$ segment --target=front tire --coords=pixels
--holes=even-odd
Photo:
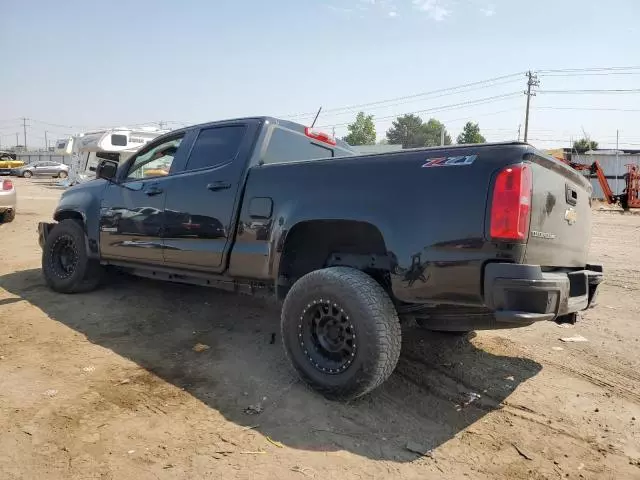
[[[42,256],[42,270],[46,283],[52,290],[62,293],[76,293],[85,292],[95,289],[101,281],[103,269],[97,261],[89,258],[86,246],[84,230],[79,223],[71,219],[67,219],[60,222],[52,229],[44,245]]]
[[[68,176],[67,172],[66,171],[62,171],[58,173],[58,178],[62,179],[66,179]]]
[[[401,328],[396,309],[384,289],[370,276],[360,271],[344,267],[333,267],[312,272],[299,279],[288,292],[282,309],[281,330],[284,348],[288,358],[302,379],[312,387],[330,399],[349,400],[362,396],[379,386],[391,375],[398,361],[401,345]]]
[[[25,178],[31,178],[33,176],[32,172],[28,171],[25,171],[22,176]]]

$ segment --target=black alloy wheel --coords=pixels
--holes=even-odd
[[[325,373],[334,374],[340,373],[347,369],[353,362],[357,353],[356,333],[355,328],[344,309],[338,304],[328,299],[318,299],[309,304],[300,317],[298,328],[300,343],[310,363],[317,369]]]
[[[49,259],[52,272],[61,279],[65,279],[71,277],[78,265],[79,255],[72,236],[68,235],[63,235],[58,237],[51,247]]]

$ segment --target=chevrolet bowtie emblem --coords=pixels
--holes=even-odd
[[[576,210],[572,208],[568,208],[565,212],[565,220],[569,223],[567,224],[572,225],[576,223],[577,219],[577,214]]]

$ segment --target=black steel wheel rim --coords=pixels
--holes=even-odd
[[[319,299],[313,301],[306,306],[299,319],[298,330],[298,339],[304,355],[314,368],[326,374],[340,374],[350,367],[356,357],[357,348],[355,328],[348,314],[338,303],[328,299]]]
[[[68,278],[74,273],[78,263],[79,258],[74,239],[70,236],[64,235],[56,239],[55,243],[51,246],[50,264],[55,275],[60,278]]]

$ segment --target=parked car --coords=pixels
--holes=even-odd
[[[40,161],[42,162],[37,162],[17,168],[12,170],[12,174],[16,176],[28,178],[35,176],[53,177],[62,178],[67,178],[70,167],[62,163],[47,161]]]
[[[0,182],[0,223],[7,223],[13,221],[16,213],[17,199],[16,191],[14,183],[8,179],[2,179]]]
[[[602,266],[587,263],[591,224],[590,183],[572,168],[523,143],[448,146],[357,156],[346,143],[301,125],[265,116],[191,126],[156,138],[118,168],[118,163],[106,159],[97,166],[97,180],[64,191],[52,218],[58,223],[39,223],[39,240],[43,249],[42,268],[47,285],[57,292],[72,293],[97,288],[104,266],[116,266],[139,276],[276,296],[282,303],[281,334],[286,354],[302,379],[330,398],[352,399],[379,386],[394,370],[401,350],[400,318],[412,319],[426,329],[453,331],[522,327],[541,321],[576,321],[576,312],[594,305],[597,288],[603,277]],[[152,178],[143,173],[151,161],[163,161],[169,170]],[[174,152],[158,160],[157,152],[170,150]]]

